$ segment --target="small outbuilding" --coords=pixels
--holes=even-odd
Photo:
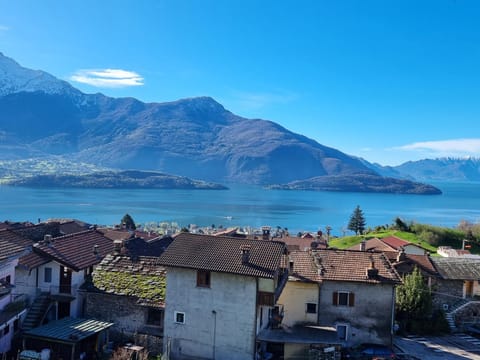
[[[113,324],[113,323],[89,319],[84,319],[67,317],[30,330],[23,334],[23,349],[33,350],[39,352],[45,350],[46,348],[50,350],[51,358],[56,359],[79,359],[81,354],[87,359],[96,359],[104,344],[108,343],[108,330]]]

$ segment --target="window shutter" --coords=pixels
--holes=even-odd
[[[333,291],[333,295],[332,304],[335,306],[339,305],[338,304],[338,293],[336,290],[334,293]]]
[[[354,306],[354,303],[355,297],[353,292],[350,292],[349,295],[349,306],[352,307]]]

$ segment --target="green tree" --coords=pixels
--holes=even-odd
[[[131,230],[136,230],[136,226],[134,221],[132,217],[127,213],[128,214],[125,214],[121,220],[121,223],[126,229]]]
[[[405,276],[404,279],[403,284],[397,287],[396,294],[396,305],[397,319],[405,331],[418,333],[427,332],[429,327],[425,325],[430,323],[432,312],[432,297],[431,292],[418,268],[416,266],[413,272]]]
[[[365,229],[366,221],[363,212],[358,204],[357,206],[354,210],[350,218],[350,220],[348,224],[348,229],[355,232],[356,235],[363,234]]]

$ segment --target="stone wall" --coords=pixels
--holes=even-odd
[[[109,332],[110,340],[118,344],[123,344],[130,342],[145,347],[152,356],[162,352],[163,334],[163,326],[151,326],[147,325],[147,320],[148,308],[137,304],[137,299],[133,297],[110,294],[95,292],[85,292],[85,317],[114,323]]]
[[[475,302],[471,302],[466,305],[458,310],[454,314],[455,325],[460,329],[466,326],[477,324],[480,324],[480,302],[476,301]]]
[[[436,309],[443,309],[444,304],[448,305],[448,308],[451,308],[454,304],[459,302],[463,297],[463,281],[459,280],[447,280],[437,279],[432,287],[432,295],[433,307]]]

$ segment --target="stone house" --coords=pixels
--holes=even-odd
[[[262,350],[256,342],[258,333],[267,326],[274,313],[276,302],[287,279],[286,269],[282,266],[286,252],[286,245],[281,242],[180,233],[160,258],[159,263],[167,268],[167,280],[164,331],[164,349],[171,359],[226,359],[239,360],[256,358]]]
[[[440,305],[449,311],[459,303],[461,304],[467,301],[478,299],[480,295],[480,259],[464,258],[436,257],[432,257],[432,262],[440,277],[436,285],[434,297],[437,306]]]
[[[49,315],[51,319],[59,319],[67,316],[78,317],[83,314],[83,300],[77,291],[94,268],[102,260],[104,256],[113,250],[113,242],[94,229],[58,237],[46,235],[42,241],[34,243],[30,253],[20,258],[16,269],[17,291],[27,296],[32,303],[38,300],[44,301],[45,297],[54,302],[55,307],[45,306],[41,311],[47,311],[49,307],[54,312]],[[41,324],[31,324],[36,326]]]
[[[280,330],[272,330],[262,333],[261,339],[270,342],[283,343],[283,357],[308,356],[308,352],[314,349],[329,349],[334,352],[340,347],[349,347],[364,343],[378,343],[392,346],[395,293],[395,286],[400,283],[400,278],[390,262],[382,253],[327,249],[306,252],[296,251],[289,254],[289,280],[278,301],[278,306],[282,308],[283,317],[281,323]]]
[[[112,254],[106,256],[93,272],[91,280],[83,288],[86,300],[85,307],[85,316],[99,320],[113,323],[110,332],[110,338],[115,342],[120,343],[131,342],[148,349],[151,355],[162,353],[165,297],[165,267],[158,265],[158,258],[173,240],[169,238],[157,239],[153,241],[147,241],[137,238],[125,241],[115,240],[115,248]]]

